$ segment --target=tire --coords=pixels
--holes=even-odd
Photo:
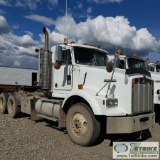
[[[6,93],[1,93],[0,96],[0,113],[4,114],[7,113],[7,106],[8,94]]]
[[[82,103],[78,103],[74,105],[68,110],[66,120],[66,128],[69,136],[72,141],[73,142],[79,145],[84,146],[89,146],[96,142],[100,134],[101,126],[100,122],[96,120],[96,119],[92,111],[86,104]]]
[[[17,101],[16,97],[12,94],[11,94],[8,99],[7,106],[8,113],[10,117],[15,118],[19,117],[21,112],[20,107],[17,103]]]

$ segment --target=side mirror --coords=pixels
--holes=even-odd
[[[113,63],[112,62],[108,62],[108,63],[106,67],[107,72],[109,72],[109,73],[113,71]]]
[[[59,69],[60,69],[62,64],[61,63],[61,62],[56,61],[54,64],[54,68],[58,70]]]
[[[39,52],[39,49],[35,49],[35,52]]]
[[[56,69],[60,69],[60,68],[62,64],[62,47],[60,46],[56,46],[55,51],[55,59],[54,68]]]
[[[155,93],[160,94],[160,90],[156,90],[158,91]]]

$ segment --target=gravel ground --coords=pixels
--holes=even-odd
[[[25,116],[17,119],[13,119],[5,115],[0,114],[0,160],[63,160],[112,160],[112,141],[137,141],[137,134],[125,135],[119,135],[115,136],[111,135],[107,135],[104,140],[104,141],[96,145],[89,147],[82,147],[72,143],[67,134],[63,131],[61,131],[55,128],[53,122],[47,121],[42,121],[34,122],[36,121],[31,121],[29,117]],[[156,123],[155,127],[143,132],[141,141],[160,141],[160,127],[158,123]]]

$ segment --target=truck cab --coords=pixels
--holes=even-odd
[[[52,82],[53,82],[51,90],[52,90],[52,96],[55,97],[60,97],[65,98],[67,94],[71,93],[73,91],[78,88],[76,87],[84,87],[83,89],[87,87],[89,89],[97,88],[94,84],[93,86],[95,80],[97,79],[91,77],[94,77],[91,72],[95,70],[95,74],[96,73],[98,69],[101,73],[102,68],[106,73],[105,67],[106,69],[107,56],[107,52],[95,47],[87,45],[81,45],[73,43],[72,44],[62,45],[60,45],[62,52],[61,60],[60,61],[61,65],[59,69],[53,69],[52,72]],[[52,54],[52,64],[56,64],[56,49],[57,45],[51,48]],[[99,85],[101,84],[97,84],[97,86]]]
[[[110,60],[114,63],[116,68],[125,69],[132,69],[136,68],[139,69],[143,69],[148,70],[147,66],[148,68],[148,66],[146,61],[140,58],[139,58],[137,54],[133,54],[132,56],[125,55],[121,55],[120,53],[120,55],[116,54],[117,55],[111,55],[107,56],[109,57],[109,61]]]

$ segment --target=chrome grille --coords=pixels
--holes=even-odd
[[[132,113],[137,113],[144,112],[153,111],[153,81],[145,78],[140,78],[138,79],[134,79],[132,82]]]

